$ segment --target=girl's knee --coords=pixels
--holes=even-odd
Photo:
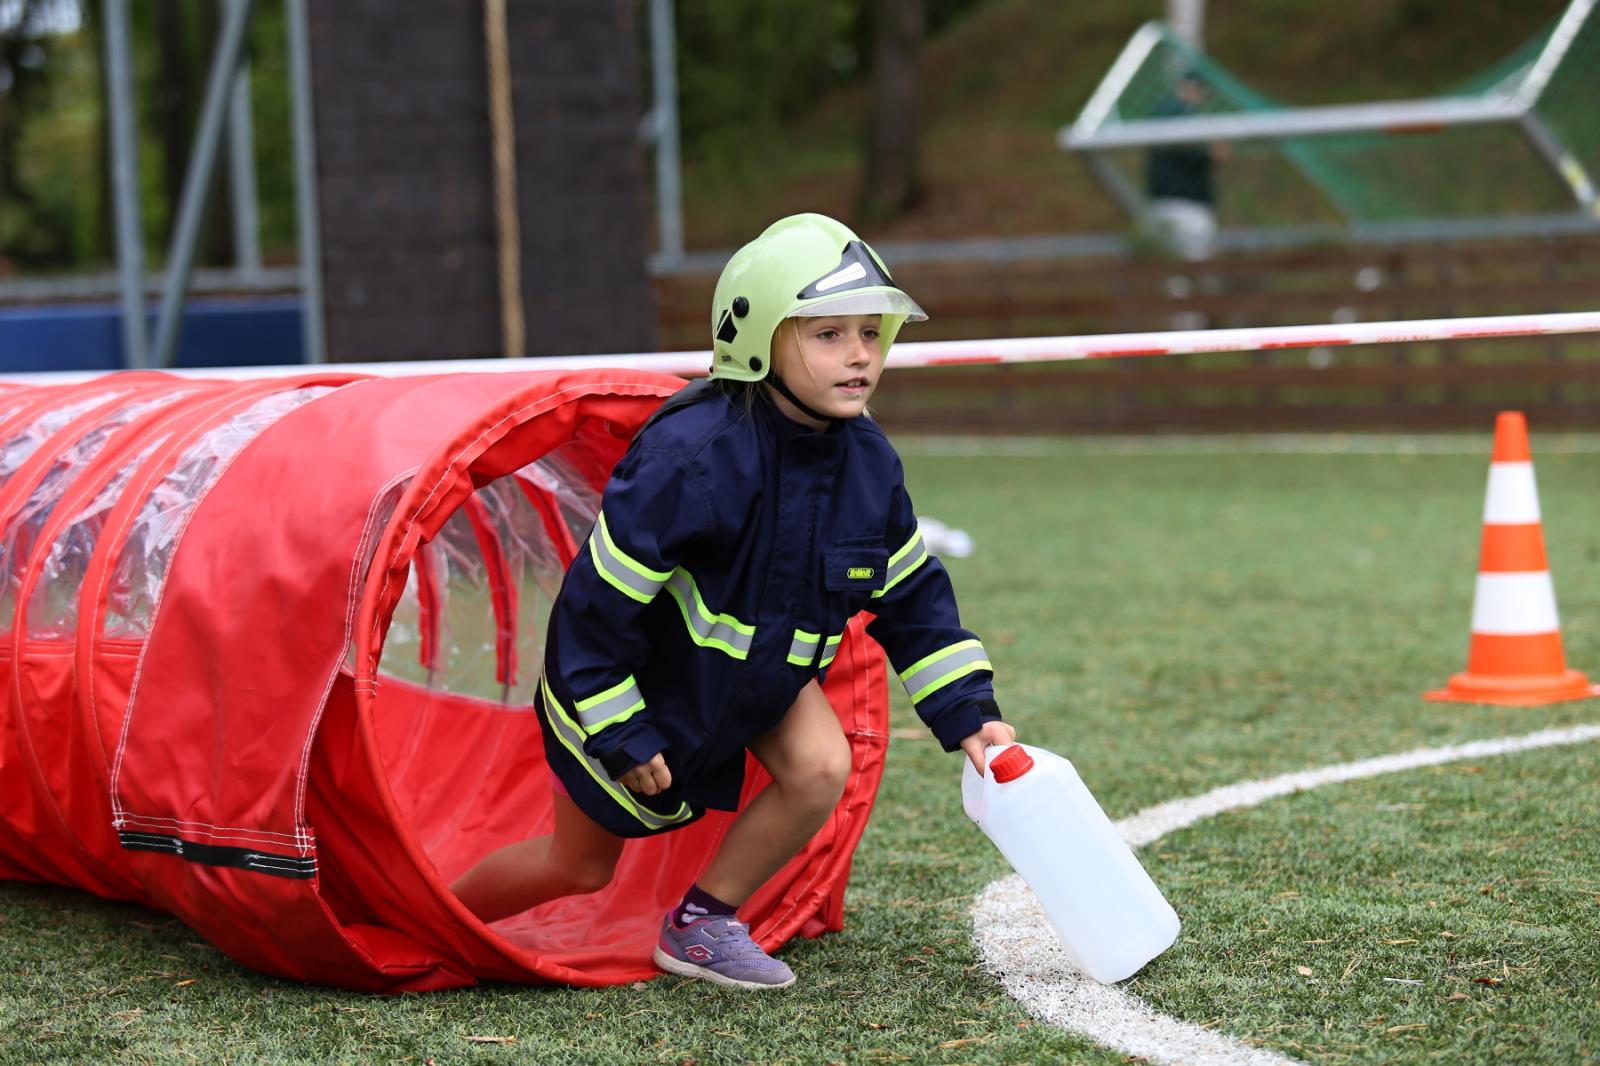
[[[586,855],[577,857],[564,864],[563,871],[567,882],[568,894],[585,894],[600,891],[610,883],[615,873],[616,857],[607,855]]]
[[[848,744],[843,742],[808,753],[796,762],[784,783],[785,787],[794,790],[820,806],[832,807],[842,795],[851,771],[851,752]]]

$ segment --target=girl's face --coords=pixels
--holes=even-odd
[[[814,410],[832,418],[851,419],[863,413],[880,380],[884,359],[879,334],[880,314],[789,318],[780,323],[772,342],[773,370],[802,402]],[[786,416],[820,430],[825,424],[803,414],[778,393],[772,396]]]

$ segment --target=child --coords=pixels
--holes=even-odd
[[[567,574],[550,619],[538,710],[555,793],[555,832],[499,849],[462,876],[452,889],[481,920],[494,921],[563,895],[596,891],[609,882],[625,839],[688,825],[708,808],[736,809],[747,748],[773,779],[741,812],[703,873],[663,922],[654,961],[668,971],[744,988],[779,988],[795,981],[789,967],[760,950],[734,912],[815,834],[841,797],[851,766],[851,749],[819,685],[851,616],[865,608],[877,616],[867,629],[884,646],[921,716],[947,750],[963,749],[981,771],[984,747],[1014,740],[993,699],[991,665],[975,635],[961,628],[948,574],[922,543],[897,454],[865,412],[901,324],[927,316],[892,280],[876,254],[844,225],[808,213],[780,220],[734,255],[720,277],[713,300],[714,361],[710,377],[671,397],[638,433],[605,489],[597,525]]]

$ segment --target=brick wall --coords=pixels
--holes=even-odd
[[[500,354],[500,320],[482,0],[438,0],[404,6],[378,0],[309,4],[329,358],[341,361],[490,356]],[[516,120],[523,287],[529,355],[652,350],[656,312],[645,266],[650,229],[639,123],[645,108],[639,37],[632,0],[516,0],[508,5],[508,45]]]

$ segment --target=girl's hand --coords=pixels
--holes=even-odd
[[[980,730],[963,739],[961,745],[979,774],[984,773],[986,767],[985,754],[986,747],[992,745],[1006,745],[1015,742],[1016,732],[1012,726],[1000,720],[991,720],[984,723]]]
[[[618,781],[631,791],[647,796],[654,796],[670,787],[672,778],[662,753],[658,753],[648,761],[636,766],[624,774]]]

